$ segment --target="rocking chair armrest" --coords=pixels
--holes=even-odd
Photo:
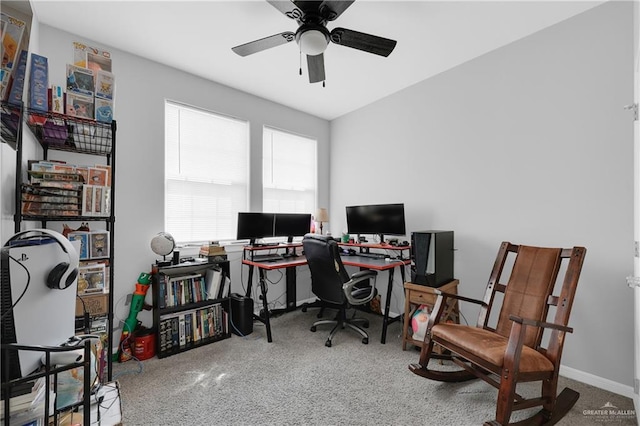
[[[522,318],[515,315],[510,315],[509,319],[515,322],[517,322],[526,326],[532,326],[542,328],[549,328],[571,333],[572,333],[574,328],[554,323],[545,322],[529,319]]]
[[[371,270],[364,270],[355,273],[351,275],[351,279],[347,282],[343,284],[343,291],[348,302],[352,305],[361,305],[368,302],[373,299],[376,293],[375,281],[371,288],[370,293],[364,298],[354,298],[352,295],[353,289],[355,285],[361,282],[372,278],[375,279],[377,275],[377,271]]]
[[[457,294],[449,293],[436,289],[434,290],[435,294],[439,295],[445,298],[453,298],[461,301],[468,302],[484,306],[486,307],[488,305],[482,300],[474,299],[463,296]]]

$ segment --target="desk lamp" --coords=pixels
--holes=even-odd
[[[322,236],[323,234],[323,222],[329,222],[329,218],[327,209],[325,208],[320,208],[316,211],[315,220],[319,223],[320,233]]]

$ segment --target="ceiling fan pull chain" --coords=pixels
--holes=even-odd
[[[302,52],[303,51],[299,50],[299,75],[302,76],[302,64],[301,66],[302,60]]]
[[[323,87],[323,88],[327,87],[325,86],[325,82],[324,79],[322,83]]]

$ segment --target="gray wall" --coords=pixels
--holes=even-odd
[[[633,124],[631,114],[621,108],[633,101],[632,3],[613,2],[594,9],[452,69],[369,106],[331,122],[331,230],[336,234],[345,229],[344,205],[404,201],[408,230],[447,229],[455,230],[455,272],[461,283],[459,292],[481,298],[499,243],[504,240],[531,245],[562,246],[584,245],[588,250],[571,322],[576,331],[566,339],[563,373],[631,396],[633,371],[633,292],[626,286],[625,277],[633,274]],[[349,184],[350,177],[367,175],[366,184]],[[467,314],[467,321],[475,321],[473,313]]]

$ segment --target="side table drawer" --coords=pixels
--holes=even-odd
[[[436,301],[436,295],[432,293],[426,293],[415,291],[409,291],[410,297],[410,303],[419,305],[426,304],[430,305],[434,305]]]

